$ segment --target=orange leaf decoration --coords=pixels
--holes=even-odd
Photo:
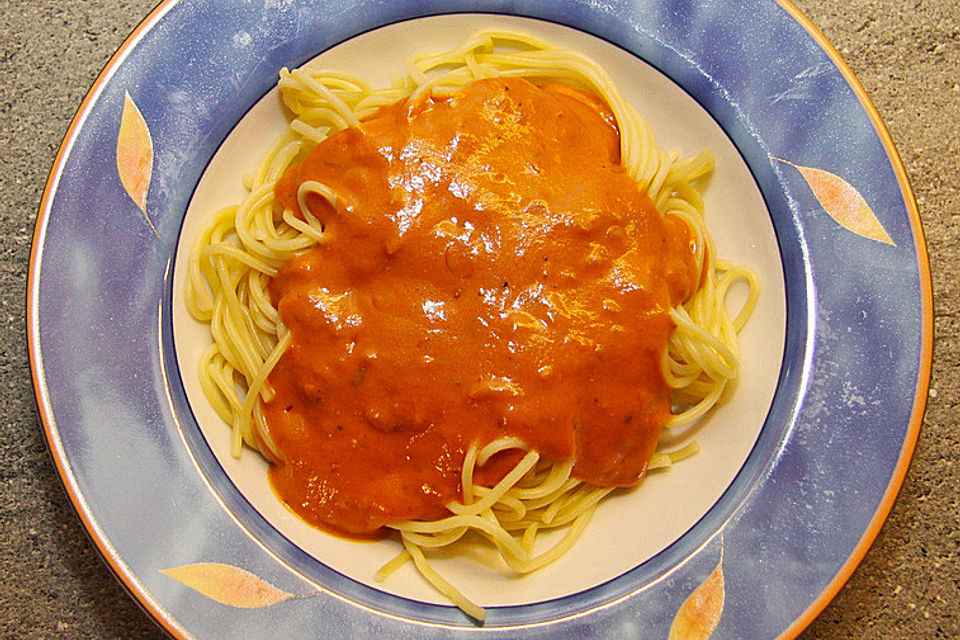
[[[270,606],[298,596],[283,591],[245,570],[230,565],[206,562],[185,565],[159,571],[163,574],[173,578],[206,596],[223,604],[240,608],[260,608]]]
[[[717,626],[722,613],[725,595],[721,556],[714,570],[687,598],[681,606],[674,619],[670,629],[669,640],[707,640]]]
[[[118,172],[121,183],[128,194],[141,211],[147,223],[155,235],[160,236],[146,213],[146,201],[152,174],[153,156],[153,143],[148,127],[138,108],[128,93],[125,93],[124,102],[117,141],[116,158]]]
[[[868,239],[896,246],[863,197],[853,186],[835,174],[820,169],[801,166],[780,158],[772,158],[778,161],[792,166],[798,170],[823,208],[837,223],[856,234]]]

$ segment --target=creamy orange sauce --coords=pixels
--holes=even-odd
[[[277,396],[264,408],[269,430],[284,458],[270,467],[270,479],[277,494],[306,521],[336,533],[363,537],[396,520],[443,517],[446,503],[460,497],[460,469],[467,447],[507,436],[519,436],[548,461],[575,460],[574,476],[598,486],[632,485],[642,477],[669,412],[669,393],[659,369],[672,324],[667,310],[692,294],[697,282],[692,243],[685,227],[661,216],[619,163],[619,135],[612,116],[596,98],[559,84],[538,88],[521,78],[480,80],[452,96],[397,103],[359,126],[331,136],[285,174],[275,190],[281,204],[298,212],[297,186],[305,180],[319,180],[340,195],[336,210],[320,197],[308,197],[308,207],[324,222],[328,241],[286,265],[271,284],[271,294],[294,340],[270,377]],[[495,482],[518,458],[502,454],[479,470],[479,481]]]

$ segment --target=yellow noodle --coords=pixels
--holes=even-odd
[[[403,538],[404,545],[407,552],[413,560],[421,574],[441,593],[468,615],[480,621],[485,619],[485,610],[464,597],[462,593],[439,575],[428,564],[421,549],[417,546],[409,543]]]

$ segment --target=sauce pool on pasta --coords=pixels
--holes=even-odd
[[[564,85],[537,86],[517,78],[480,80],[450,96],[398,102],[354,127],[329,137],[283,176],[275,189],[280,206],[299,212],[298,189],[303,183],[321,182],[336,194],[336,207],[312,192],[303,202],[324,225],[327,242],[285,264],[270,285],[272,297],[293,340],[269,378],[277,394],[264,408],[267,424],[282,461],[269,470],[273,486],[287,504],[309,522],[342,533],[365,535],[398,520],[440,518],[461,494],[460,473],[467,448],[503,437],[520,438],[546,461],[574,461],[573,476],[597,486],[632,485],[641,478],[669,414],[671,393],[659,370],[673,324],[668,311],[692,294],[698,274],[687,228],[661,216],[619,163],[619,136],[608,110],[593,97]],[[480,484],[494,484],[521,458],[517,451],[501,453],[477,471]]]

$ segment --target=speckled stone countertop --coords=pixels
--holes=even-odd
[[[960,266],[960,43],[960,10],[954,0],[794,0],[845,57],[877,107],[899,149],[918,199],[930,255],[935,301],[936,342],[928,408],[913,463],[891,515],[865,560],[835,599],[802,635],[803,640],[935,638],[960,638],[960,511],[958,507],[960,432],[956,415],[960,397],[960,290],[956,273]],[[0,633],[3,638],[162,638],[163,634],[115,580],[87,538],[57,478],[36,413],[25,342],[25,290],[31,241],[41,193],[61,138],[88,88],[116,48],[153,6],[154,0],[0,0],[0,289],[0,316],[3,320],[0,360],[2,433],[0,443]]]

